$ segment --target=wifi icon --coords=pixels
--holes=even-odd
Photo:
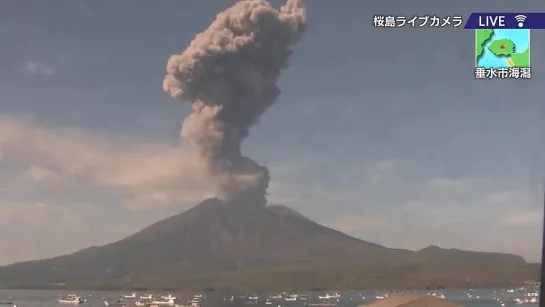
[[[527,17],[528,16],[522,15],[516,15],[515,18],[518,23],[518,27],[521,28],[524,26],[524,23]]]

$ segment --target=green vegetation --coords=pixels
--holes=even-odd
[[[484,47],[487,42],[491,39],[494,33],[495,32],[491,29],[477,29],[479,30],[475,30],[476,36],[476,55],[477,61],[483,55],[484,51]]]
[[[514,53],[511,55],[511,59],[515,65],[514,66],[514,67],[523,68],[530,67],[530,52],[528,47],[526,50],[520,53]]]
[[[292,289],[297,290],[322,289],[359,289],[363,290],[374,289],[425,288],[449,287],[454,288],[471,288],[518,285],[529,279],[534,280],[539,279],[539,266],[524,266],[502,267],[493,265],[473,267],[456,266],[446,267],[442,265],[426,264],[408,264],[396,266],[386,265],[366,265],[354,263],[337,264],[312,265],[293,267],[284,267],[265,269],[228,275],[223,279],[224,285],[226,281],[234,288],[245,290],[271,290]]]
[[[515,51],[515,45],[512,40],[508,39],[499,39],[491,42],[488,48],[493,54],[497,56],[501,56],[510,57]]]
[[[356,289],[360,290],[383,289],[465,288],[510,287],[522,285],[527,281],[539,280],[540,264],[500,265],[496,264],[473,266],[453,265],[448,267],[443,264],[423,263],[406,264],[394,266],[388,264],[368,265],[360,263],[350,262],[343,263],[337,262],[322,262],[293,265],[284,265],[275,267],[203,274],[189,275],[174,274],[161,277],[142,277],[131,279],[124,278],[96,283],[79,282],[66,284],[67,289],[89,289],[112,290],[122,289],[131,290],[197,290],[220,291],[261,291],[284,290],[296,291],[338,289]],[[17,288],[27,288],[31,285],[17,285]],[[37,288],[45,288],[36,285],[32,285]]]

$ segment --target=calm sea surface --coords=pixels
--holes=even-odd
[[[104,307],[104,298],[119,298],[123,295],[128,295],[129,293],[123,292],[89,291],[82,290],[76,291],[40,290],[0,290],[0,302],[6,302],[10,300],[19,307],[62,307],[75,306],[68,304],[59,304],[56,299],[60,295],[65,295],[74,293],[87,300],[82,305],[78,305],[82,307]],[[484,290],[447,290],[433,292],[437,294],[442,294],[449,300],[454,301],[466,307],[501,307],[520,306],[538,306],[533,304],[528,304],[518,305],[512,300],[516,298],[524,298],[528,293],[537,292],[536,288],[528,288],[521,290],[496,289]],[[354,307],[375,300],[377,296],[383,296],[387,294],[402,293],[390,291],[388,292],[383,291],[369,292],[348,291],[340,293],[339,307]],[[304,307],[304,302],[299,303],[285,302],[276,302],[272,305],[249,304],[239,301],[234,303],[224,302],[222,297],[230,297],[226,295],[214,294],[207,294],[201,305],[203,307],[208,307],[231,306],[236,307],[240,306],[295,307]],[[194,293],[173,293],[174,296],[178,296],[185,300],[191,299]],[[312,293],[308,302],[315,302],[319,301],[317,297],[324,293]],[[406,293],[432,293],[427,291],[403,292]],[[166,295],[166,293],[155,292],[156,295]],[[140,296],[145,293],[139,293]]]

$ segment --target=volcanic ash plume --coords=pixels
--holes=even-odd
[[[219,14],[209,28],[197,35],[190,45],[182,54],[170,56],[167,66],[167,74],[163,83],[164,90],[174,98],[192,103],[193,111],[183,122],[181,134],[184,143],[195,148],[207,171],[217,184],[220,198],[241,203],[248,203],[264,206],[266,202],[266,191],[270,181],[268,169],[241,154],[241,143],[248,135],[249,129],[274,102],[281,92],[276,84],[282,69],[287,67],[288,59],[292,52],[291,48],[301,37],[304,31],[306,20],[306,11],[302,0],[290,0],[278,10],[274,9],[264,0],[238,1],[234,6]]]

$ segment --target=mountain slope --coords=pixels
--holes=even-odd
[[[310,260],[351,258],[366,255],[373,257],[390,254],[390,250],[378,245],[358,240],[347,235],[293,215],[279,214],[272,210],[224,203],[216,199],[210,199],[187,211],[154,224],[120,241],[103,246],[86,249],[70,255],[44,260],[14,264],[0,269],[0,282],[25,284],[30,283],[49,283],[94,281],[98,282],[130,276],[158,276],[174,274],[201,274],[220,270],[224,271],[281,264],[302,262]]]
[[[427,262],[437,264],[461,263],[465,265],[479,265],[486,263],[509,265],[525,265],[524,259],[514,255],[489,254],[431,248],[416,252],[392,249],[357,239],[314,222],[287,207],[260,208],[235,204],[227,204],[217,199],[208,199],[192,209],[154,224],[122,240],[100,247],[93,247],[71,254],[50,259],[20,263],[0,268],[0,286],[10,286],[45,285],[51,283],[58,283],[94,285],[140,283],[144,280],[174,279],[180,276],[211,276],[220,272],[246,272],[289,265],[317,267],[318,263],[352,263],[371,266],[398,265],[404,263],[417,265]]]
[[[421,262],[424,262],[428,264],[441,264],[446,262],[453,266],[458,265],[470,264],[475,265],[504,265],[508,264],[513,265],[518,265],[526,263],[523,257],[509,254],[485,252],[466,251],[457,249],[446,249],[435,246],[430,246],[415,253],[416,259]]]
[[[270,205],[266,207],[266,209],[279,215],[296,217],[307,220],[311,220],[310,219],[298,212],[290,208],[283,205]]]

